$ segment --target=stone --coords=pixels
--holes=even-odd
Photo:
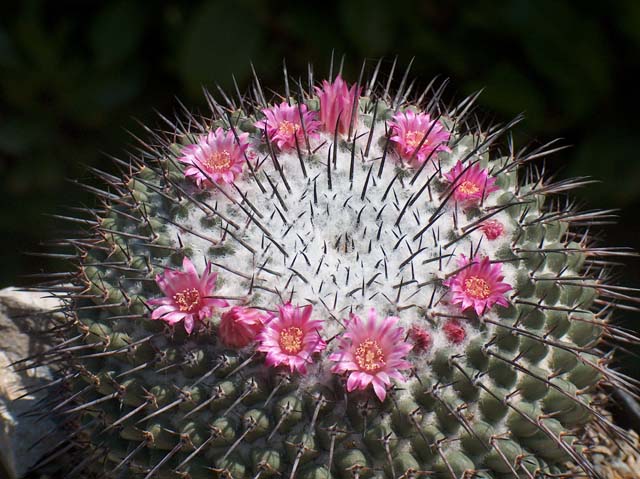
[[[52,371],[47,367],[40,367],[19,372],[20,364],[15,367],[10,366],[16,362],[46,349],[46,336],[40,333],[50,326],[57,309],[62,306],[61,301],[46,293],[20,290],[15,288],[0,289],[0,372],[0,454],[0,477],[12,479],[21,477],[34,466],[43,455],[60,440],[55,423],[51,419],[43,418],[37,414],[38,409],[37,404],[46,398],[46,390],[24,395],[26,390],[32,390],[47,383],[52,378]]]

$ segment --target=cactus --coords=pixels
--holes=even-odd
[[[46,362],[61,368],[45,409],[71,427],[70,437],[45,462],[76,450],[69,476],[192,478],[225,477],[324,479],[423,477],[532,478],[577,474],[599,477],[590,459],[590,443],[582,433],[587,424],[624,443],[633,439],[603,415],[596,394],[606,384],[633,392],[632,382],[608,366],[610,355],[601,349],[606,340],[620,335],[608,319],[616,306],[626,307],[628,289],[606,284],[611,257],[629,254],[621,249],[594,246],[587,231],[609,213],[577,212],[561,195],[589,180],[549,181],[532,166],[532,161],[558,150],[554,143],[519,152],[503,138],[520,118],[504,125],[484,126],[474,116],[476,94],[451,107],[441,101],[443,86],[432,83],[417,96],[405,73],[392,93],[392,75],[381,85],[378,64],[369,78],[348,85],[339,74],[317,85],[310,70],[308,84],[291,81],[285,70],[285,95],[269,103],[256,76],[250,95],[217,99],[205,94],[211,111],[201,116],[186,112],[148,136],[127,160],[114,159],[121,176],[94,170],[104,186],[87,186],[99,203],[71,221],[85,229],[62,243],[75,267],[44,288],[66,298],[65,318],[54,329],[59,345],[26,361],[26,368]]]

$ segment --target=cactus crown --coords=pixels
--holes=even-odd
[[[285,70],[285,95],[269,103],[257,77],[248,95],[218,100],[206,93],[210,112],[202,117],[186,112],[159,132],[151,130],[128,160],[114,159],[123,176],[94,171],[106,187],[87,186],[99,199],[99,207],[83,210],[84,233],[62,243],[72,251],[75,269],[50,289],[67,298],[66,318],[54,329],[61,342],[28,363],[53,362],[62,368],[48,410],[73,426],[71,443],[84,448],[71,473],[175,478],[224,477],[354,478],[361,477],[545,477],[576,474],[597,477],[582,430],[588,423],[623,441],[629,438],[602,413],[595,394],[603,384],[631,390],[630,382],[607,366],[608,358],[599,348],[604,338],[616,335],[608,320],[613,304],[625,299],[622,290],[604,283],[609,257],[625,251],[594,247],[585,231],[603,215],[575,212],[557,196],[587,180],[551,182],[526,164],[556,150],[552,143],[526,152],[499,141],[518,119],[501,126],[485,126],[474,117],[475,94],[450,107],[440,101],[443,86],[432,83],[417,96],[405,73],[392,93],[393,70],[385,83],[378,83],[379,63],[368,78],[349,84],[338,75],[316,85],[310,68],[307,86],[290,80]]]

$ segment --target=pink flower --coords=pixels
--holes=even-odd
[[[220,184],[226,184],[233,183],[242,172],[244,163],[244,153],[248,146],[248,133],[239,134],[237,141],[233,131],[226,131],[221,128],[217,129],[199,137],[196,143],[185,146],[182,150],[183,156],[177,160],[188,165],[184,172],[185,176],[193,179],[200,188],[203,184],[209,185],[213,182]]]
[[[477,163],[470,166],[465,165],[458,161],[454,167],[449,172],[445,174],[445,177],[452,185],[455,181],[453,197],[457,201],[462,202],[477,203],[494,191],[500,189],[495,185],[496,179],[488,174],[487,170],[481,168]]]
[[[409,161],[412,157],[420,164],[424,163],[432,152],[437,153],[441,151],[449,152],[451,151],[446,144],[450,138],[450,134],[440,122],[431,119],[428,113],[416,113],[411,110],[406,110],[395,114],[389,124],[392,130],[392,135],[389,139],[395,143],[401,158]],[[416,154],[418,146],[420,147]]]
[[[444,285],[449,287],[452,294],[452,303],[461,305],[463,311],[472,307],[479,316],[496,304],[503,306],[508,306],[508,301],[505,297],[505,293],[511,290],[511,286],[503,281],[502,268],[500,263],[492,264],[487,256],[481,260],[469,259],[462,255],[457,264],[462,269],[450,278],[444,281]]]
[[[354,119],[353,128],[355,129],[358,119],[358,101],[361,91],[354,83],[350,89],[348,85],[339,74],[331,84],[325,80],[322,83],[322,88],[318,87],[315,88],[320,102],[320,121],[326,131],[333,133],[337,130],[339,134],[349,134],[352,115]]]
[[[501,236],[504,232],[504,228],[503,224],[496,220],[492,219],[484,222],[480,225],[480,228],[486,237],[490,240],[494,240]]]
[[[405,342],[403,338],[404,334],[403,328],[395,326],[400,318],[394,317],[388,317],[379,324],[375,308],[370,308],[367,321],[363,321],[356,315],[352,314],[339,344],[338,351],[329,355],[329,360],[337,362],[330,371],[340,374],[346,372],[350,372],[347,382],[347,391],[351,392],[356,389],[365,389],[371,384],[377,397],[384,402],[387,387],[391,384],[391,378],[404,382],[405,378],[399,371],[411,368],[411,364],[404,359],[413,346]]]
[[[305,131],[308,138],[313,138],[317,137],[317,131],[319,127],[319,123],[316,119],[316,112],[307,111],[306,105],[288,105],[285,101],[277,106],[261,110],[266,118],[255,123],[256,127],[263,131],[265,130],[270,141],[276,143],[277,147],[281,150],[291,149],[296,147],[296,142],[302,148],[305,144]]]
[[[451,319],[444,324],[443,329],[445,335],[449,341],[455,344],[459,344],[465,340],[466,336],[466,331],[462,324],[456,319]]]
[[[312,355],[325,349],[327,345],[320,335],[322,320],[310,320],[313,306],[295,307],[288,303],[278,307],[279,313],[270,317],[267,321],[262,331],[257,338],[260,343],[257,350],[266,353],[266,364],[274,367],[283,364],[289,367],[291,372],[298,371],[306,374],[306,366],[312,362]]]
[[[433,341],[430,333],[426,330],[416,325],[412,325],[408,333],[408,337],[414,344],[414,351],[425,351],[431,347]]]
[[[243,348],[256,339],[257,334],[260,332],[266,319],[266,315],[261,314],[258,310],[244,307],[236,306],[222,314],[218,332],[219,337],[222,343],[226,346],[236,348]]]
[[[160,306],[153,310],[151,319],[164,321],[172,325],[184,320],[184,329],[190,334],[194,328],[196,321],[202,321],[211,316],[214,308],[220,308],[228,306],[227,300],[210,298],[215,288],[217,273],[211,273],[211,264],[207,264],[202,277],[199,276],[192,262],[186,256],[183,260],[183,272],[166,269],[164,273],[156,275],[155,281],[165,296],[148,300],[148,304]]]

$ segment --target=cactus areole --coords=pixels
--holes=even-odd
[[[552,145],[518,151],[505,139],[512,124],[484,125],[474,115],[474,95],[451,107],[441,101],[442,86],[432,82],[423,92],[416,92],[406,76],[393,80],[393,71],[380,83],[380,63],[351,83],[333,72],[320,82],[311,75],[301,84],[285,76],[283,95],[270,100],[256,77],[250,93],[240,98],[206,96],[211,110],[202,115],[185,113],[147,136],[127,160],[115,160],[123,176],[95,171],[103,185],[88,186],[97,198],[97,207],[83,210],[82,232],[62,242],[75,265],[62,283],[47,287],[67,299],[66,317],[54,328],[60,343],[28,361],[58,364],[61,376],[50,384],[52,400],[47,412],[72,425],[73,471],[81,477],[240,478],[495,478],[600,477],[590,461],[590,445],[583,432],[588,424],[621,441],[627,441],[626,432],[612,424],[594,397],[603,384],[630,390],[626,378],[610,368],[601,342],[615,331],[608,319],[615,303],[624,303],[626,296],[604,282],[610,258],[625,251],[594,246],[585,231],[603,216],[573,211],[559,194],[587,182],[583,179],[553,182],[539,175],[530,162],[557,149]]]

